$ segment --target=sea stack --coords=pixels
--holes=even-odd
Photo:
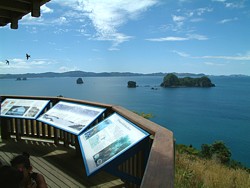
[[[83,84],[83,82],[82,78],[78,78],[76,81],[77,84]]]
[[[128,81],[128,83],[127,87],[130,88],[136,88],[136,82],[134,81]]]

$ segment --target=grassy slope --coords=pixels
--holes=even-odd
[[[176,152],[176,158],[175,181],[175,187],[178,188],[207,188],[250,188],[250,174],[246,170],[240,169],[235,169],[229,168],[219,163],[214,160],[210,160],[202,159],[196,156],[185,153],[180,153]]]

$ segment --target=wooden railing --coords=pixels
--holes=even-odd
[[[0,97],[2,101],[6,98],[33,99],[42,99],[51,100],[45,111],[49,110],[52,107],[59,101],[66,101],[106,108],[106,110],[100,118],[93,122],[91,126],[95,125],[110,115],[115,112],[119,114],[146,131],[151,134],[150,139],[143,142],[143,147],[124,160],[123,164],[119,164],[118,169],[121,173],[120,173],[124,179],[122,179],[128,187],[147,187],[151,188],[166,187],[174,187],[174,142],[173,133],[167,129],[140,116],[122,107],[88,101],[59,97],[45,97],[23,96],[9,96],[5,95]],[[75,148],[78,153],[79,151],[78,138],[74,135],[41,122],[34,120],[30,120],[18,118],[10,118],[2,117],[0,122],[1,128],[1,135],[2,139],[9,139],[13,138],[19,141],[26,139],[35,139],[52,142],[55,144],[62,144],[66,147],[70,146]]]

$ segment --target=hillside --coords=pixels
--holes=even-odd
[[[21,78],[25,77],[28,78],[33,78],[52,77],[116,77],[135,76],[164,76],[168,73],[161,73],[163,72],[155,73],[144,74],[140,73],[122,72],[105,72],[97,73],[93,72],[75,71],[68,71],[70,72],[57,73],[53,72],[40,73],[36,73],[16,74],[0,74],[0,79],[8,79],[13,78],[15,79],[20,77]],[[204,74],[200,74],[182,73],[173,73],[181,77],[184,76],[192,76],[196,77],[197,76],[204,76]]]
[[[177,151],[176,153],[175,176],[175,187],[178,188],[202,188],[200,187],[207,188],[227,188],[232,187],[243,188],[250,187],[250,173],[243,169],[238,168],[236,169],[230,168],[219,163],[214,160],[204,159],[198,157],[190,154],[185,153],[181,153]]]

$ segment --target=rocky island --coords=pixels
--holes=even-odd
[[[82,78],[78,78],[76,81],[77,84],[83,84],[83,82]]]
[[[210,79],[206,76],[204,76],[197,78],[186,77],[182,78],[178,78],[175,74],[171,73],[169,74],[168,74],[164,77],[163,81],[160,86],[163,87],[198,87],[215,87],[215,84],[212,83]]]
[[[134,81],[128,81],[127,85],[128,83],[127,87],[130,88],[136,88],[137,86],[136,87],[136,82]]]
[[[20,78],[22,77],[17,77],[16,80],[19,81],[23,80],[27,80],[27,78],[26,77]]]

